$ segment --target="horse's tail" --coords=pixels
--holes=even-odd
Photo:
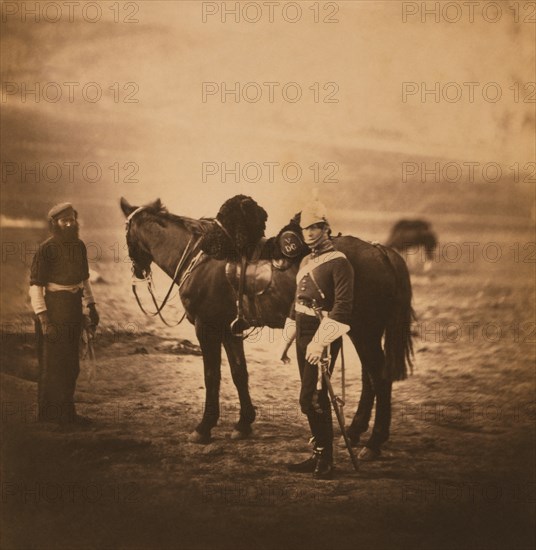
[[[396,288],[394,299],[394,307],[387,321],[385,333],[385,345],[386,367],[388,375],[392,381],[403,380],[407,378],[409,372],[413,373],[413,347],[411,325],[415,318],[415,313],[412,307],[412,290],[409,272],[405,262],[396,252],[384,249],[384,253],[394,272]]]

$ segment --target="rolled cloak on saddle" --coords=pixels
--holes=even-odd
[[[236,261],[244,255],[250,255],[258,242],[264,235],[268,216],[265,210],[251,197],[243,195],[236,195],[225,202],[220,209],[216,217],[217,222],[212,229],[205,234],[200,242],[200,248],[207,254],[219,260]]]

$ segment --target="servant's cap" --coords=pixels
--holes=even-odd
[[[67,215],[73,215],[76,217],[77,214],[73,207],[71,203],[67,202],[57,204],[52,207],[48,213],[48,219],[52,220],[53,219],[58,219]]]

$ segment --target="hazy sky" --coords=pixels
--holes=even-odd
[[[486,22],[479,2],[472,24],[466,11],[455,24],[444,20],[455,12],[441,13],[439,23],[417,11],[422,2],[412,3],[404,23],[402,2],[341,1],[317,3],[320,22],[316,23],[314,2],[300,2],[302,14],[294,24],[283,19],[283,1],[274,6],[273,23],[265,3],[241,2],[240,23],[229,13],[222,22],[222,8],[232,9],[236,2],[132,2],[138,11],[130,17],[127,10],[116,15],[121,19],[138,19],[138,23],[114,22],[113,2],[104,2],[101,20],[91,24],[78,15],[69,23],[66,10],[58,23],[23,21],[20,14],[6,16],[2,54],[4,80],[16,82],[60,83],[64,94],[59,102],[22,100],[19,94],[5,96],[1,107],[29,120],[42,114],[57,133],[52,143],[36,145],[47,158],[91,158],[100,163],[136,162],[144,181],[126,188],[108,187],[103,192],[113,197],[124,193],[139,203],[162,195],[176,212],[213,214],[224,199],[238,192],[252,194],[269,209],[284,201],[298,204],[311,190],[314,172],[309,166],[337,161],[340,173],[346,167],[346,184],[359,185],[349,174],[353,162],[366,162],[366,150],[420,157],[490,162],[527,162],[534,157],[535,89],[524,85],[535,80],[535,24],[516,20],[512,2],[499,2],[501,17],[497,23]],[[252,162],[264,167],[259,183],[220,176],[223,162],[230,166]],[[71,104],[64,82],[98,83],[104,95],[96,104],[82,100],[79,91]],[[295,161],[304,173],[293,187],[281,175],[280,166]],[[233,88],[236,84],[250,99],[261,93],[258,102],[222,94],[222,87]],[[269,170],[263,163],[277,163],[274,183],[268,184]],[[439,83],[439,96],[421,94],[424,86],[432,90]],[[32,147],[19,146],[24,157],[31,158]],[[73,137],[85,145],[73,152],[71,146]],[[215,174],[202,174],[203,163],[209,163]],[[287,6],[286,17],[295,19],[297,11]],[[398,166],[391,179],[400,181]],[[129,93],[138,103],[125,103]],[[260,15],[258,23],[243,20]],[[272,82],[273,103],[266,82]],[[303,97],[292,102],[298,88]],[[489,19],[497,16],[491,11],[484,15]],[[28,137],[39,144],[39,135]],[[69,131],[57,130],[67,123]]]

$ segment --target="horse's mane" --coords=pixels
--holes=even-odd
[[[204,235],[213,223],[213,219],[207,218],[195,219],[177,215],[170,212],[158,197],[154,202],[144,205],[144,210],[148,213],[153,215],[160,219],[164,219],[177,224],[196,235]]]

